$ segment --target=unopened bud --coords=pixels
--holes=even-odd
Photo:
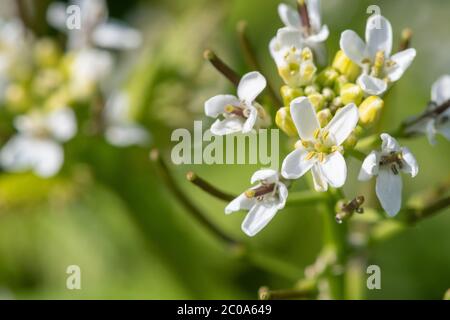
[[[324,88],[322,91],[322,95],[323,95],[326,101],[331,102],[335,97],[336,96],[333,90],[329,88]]]
[[[340,95],[342,99],[342,103],[345,105],[352,103],[359,105],[361,102],[363,98],[363,91],[359,85],[350,83],[347,83],[341,88]]]
[[[384,105],[384,101],[380,97],[376,96],[370,96],[363,101],[359,107],[359,111],[360,123],[363,125],[368,126],[374,123],[378,120]]]
[[[361,72],[361,70],[359,66],[352,61],[346,56],[342,50],[339,50],[336,54],[333,63],[332,62],[332,67],[334,68],[341,73],[341,74],[346,76],[350,82],[354,82]]]
[[[325,105],[325,100],[324,96],[318,93],[313,93],[315,94],[308,95],[308,99],[315,109],[317,111],[322,110]]]
[[[298,135],[297,131],[292,119],[290,112],[290,108],[288,107],[284,107],[279,109],[276,115],[275,121],[278,127],[290,137],[294,137]]]
[[[317,113],[317,117],[322,128],[326,126],[331,120],[332,119],[332,115],[330,109],[326,108],[326,109],[321,110]]]
[[[343,145],[344,149],[349,150],[353,149],[356,145],[358,141],[358,130],[354,129],[352,132],[344,142]]]
[[[334,87],[334,91],[338,94],[339,94],[342,88],[345,84],[349,83],[349,82],[348,78],[344,75],[341,75],[336,79]]]
[[[304,94],[303,90],[300,88],[293,88],[289,86],[286,85],[281,87],[280,92],[283,100],[284,106],[289,106],[292,100],[293,100],[298,97],[303,96]]]
[[[317,76],[317,82],[323,87],[328,87],[333,88],[336,80],[339,76],[339,73],[334,69],[330,67],[329,67],[325,69]]]
[[[319,93],[319,89],[320,90],[317,85],[310,85],[306,87],[305,86],[304,94],[307,95],[307,96],[315,93]]]

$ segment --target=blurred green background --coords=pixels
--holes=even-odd
[[[66,161],[63,171],[55,179],[43,180],[28,174],[0,174],[0,298],[49,299],[135,298],[148,299],[256,299],[258,287],[285,288],[293,286],[292,281],[261,269],[231,254],[227,247],[190,216],[160,179],[157,168],[148,160],[149,149],[134,147],[120,149],[110,146],[101,138],[78,138],[66,144]],[[214,95],[235,90],[201,58],[204,48],[212,48],[240,73],[247,72],[235,33],[236,23],[244,18],[249,23],[249,33],[266,75],[279,85],[276,69],[268,51],[268,43],[282,25],[276,10],[279,1],[237,0],[163,0],[157,1],[109,1],[111,15],[125,20],[145,33],[145,48],[124,56],[131,91],[142,120],[152,133],[152,144],[160,149],[165,159],[170,159],[172,129],[184,127],[192,130],[194,119],[202,120],[203,102]],[[415,62],[390,94],[382,124],[386,130],[395,129],[405,117],[419,113],[430,99],[430,86],[441,74],[450,73],[449,1],[392,0],[385,1],[327,0],[322,2],[323,22],[329,26],[331,33],[327,43],[331,59],[338,48],[340,32],[351,28],[363,36],[367,17],[366,8],[371,4],[380,5],[381,13],[392,22],[396,40],[405,26],[414,30],[412,46],[419,51]],[[263,252],[302,268],[314,262],[322,244],[322,219],[313,207],[289,208],[279,213],[269,226],[254,238],[248,238],[239,230],[244,213],[225,216],[223,211],[225,204],[196,189],[185,180],[185,173],[191,169],[226,191],[237,193],[248,187],[251,174],[261,166],[169,166],[183,190],[213,222],[228,233]],[[369,299],[441,299],[450,285],[450,214],[449,209],[384,242],[369,248],[368,263],[380,265],[382,272],[382,290],[366,290]],[[420,174],[413,180],[405,176],[404,197],[431,187],[450,174],[449,165],[450,143],[439,136],[437,146],[431,147],[424,137],[402,142],[415,153],[420,165]],[[82,290],[66,290],[66,267],[73,264],[81,266]],[[350,164],[347,191],[365,187],[355,182],[359,163]]]

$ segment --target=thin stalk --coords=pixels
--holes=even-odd
[[[204,58],[210,62],[218,72],[219,72],[230,81],[233,85],[237,87],[239,84],[240,80],[240,76],[232,69],[222,60],[211,50],[210,51],[209,49],[204,51]]]
[[[433,216],[442,210],[445,209],[450,206],[450,196],[448,196],[436,201],[429,205],[421,209],[409,209],[407,212],[407,217],[408,215],[407,222],[410,224],[415,224],[425,219]]]
[[[212,196],[224,201],[228,202],[233,200],[236,196],[224,192],[220,190],[205,180],[198,176],[198,175],[191,171],[189,171],[186,175],[187,180],[189,181],[204,191]]]
[[[410,28],[406,28],[402,30],[402,31],[400,43],[398,51],[399,52],[403,51],[411,47],[411,40],[413,33],[411,29]]]
[[[240,21],[237,25],[237,33],[239,40],[240,46],[243,53],[246,61],[250,68],[257,71],[263,72],[247,33],[247,29],[248,25],[246,21]],[[271,83],[268,80],[266,91],[272,102],[276,107],[281,107],[284,105],[275,91]]]
[[[316,297],[318,293],[317,289],[307,289],[303,290],[299,289],[291,289],[275,290],[271,290],[267,287],[261,287],[258,292],[258,296],[259,300],[276,300],[299,299],[312,299]]]
[[[178,200],[187,210],[195,220],[196,220],[213,234],[226,243],[232,247],[238,246],[241,243],[226,234],[215,225],[192,203],[190,198],[180,189],[175,181],[172,176],[168,167],[163,159],[160,155],[158,149],[153,149],[150,154],[150,159],[156,164],[159,171],[167,186]]]

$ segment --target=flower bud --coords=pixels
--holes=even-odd
[[[345,84],[349,83],[349,82],[348,78],[344,75],[341,75],[336,79],[334,87],[334,91],[338,94],[339,94],[342,88]]]
[[[376,96],[370,96],[363,101],[359,107],[359,111],[360,123],[363,125],[370,125],[374,123],[378,120],[385,102],[380,97]]]
[[[305,86],[304,93],[304,94],[308,96],[309,95],[316,93],[319,93],[319,89],[320,90],[318,86],[316,85],[310,85],[306,87]]]
[[[314,107],[316,111],[323,109],[323,108],[325,105],[325,100],[324,96],[318,93],[314,93],[310,95],[308,95],[308,98],[310,102]]]
[[[298,97],[303,96],[304,94],[303,90],[300,88],[293,88],[286,85],[285,85],[281,87],[280,92],[283,100],[284,106],[289,106],[292,100],[293,100]]]
[[[341,73],[341,74],[346,76],[350,82],[354,82],[361,72],[361,70],[359,66],[352,61],[346,56],[342,50],[339,50],[336,54],[333,63],[332,62],[332,67],[334,68]]]
[[[328,67],[323,70],[317,77],[317,83],[319,84],[323,87],[328,87],[332,88],[334,85],[336,80],[339,76],[339,73],[334,69],[330,67]]]
[[[34,48],[34,58],[38,66],[43,67],[54,67],[58,65],[61,56],[61,52],[56,42],[47,38],[38,41]]]
[[[298,135],[296,128],[291,117],[290,111],[290,107],[283,107],[278,110],[278,111],[276,115],[275,121],[278,127],[289,136],[293,137]]]
[[[324,88],[322,91],[322,95],[323,95],[326,101],[331,102],[335,97],[336,96],[333,90],[329,88]]]
[[[342,99],[342,103],[345,105],[352,103],[359,105],[361,102],[363,98],[363,91],[359,85],[350,83],[347,83],[341,88],[340,95]]]
[[[348,150],[353,149],[356,145],[358,141],[358,133],[356,129],[352,131],[352,132],[349,136],[344,142],[343,145],[344,149]]]
[[[330,109],[326,108],[326,109],[321,110],[317,113],[317,117],[322,128],[326,126],[331,120],[332,119],[332,115]]]

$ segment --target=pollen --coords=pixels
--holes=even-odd
[[[255,197],[256,192],[254,190],[250,189],[251,190],[247,190],[245,193],[245,196],[250,199]]]
[[[311,151],[306,155],[305,159],[308,160],[310,160],[315,157],[317,153],[315,151]]]

